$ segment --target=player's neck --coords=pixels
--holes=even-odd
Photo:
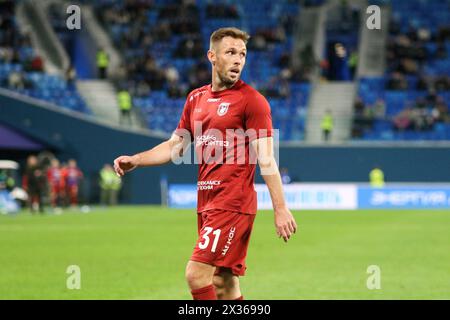
[[[240,80],[238,80],[233,83],[224,83],[217,75],[213,75],[212,78],[211,87],[211,91],[214,92],[218,92],[226,90],[231,88]]]

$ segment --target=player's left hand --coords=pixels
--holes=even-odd
[[[117,175],[121,177],[122,176],[126,173],[130,171],[135,169],[138,165],[138,164],[135,159],[135,157],[129,156],[120,156],[114,160],[114,169]]]
[[[276,232],[279,238],[281,236],[286,243],[290,238],[297,230],[297,225],[295,220],[290,210],[286,207],[282,207],[284,208],[275,209],[275,222]]]

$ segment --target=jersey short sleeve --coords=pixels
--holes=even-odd
[[[247,103],[245,111],[245,127],[247,133],[249,137],[249,141],[252,141],[256,139],[267,137],[272,137],[273,133],[272,120],[270,106],[268,102],[264,97],[264,96],[257,92],[253,94],[249,95],[247,99]]]

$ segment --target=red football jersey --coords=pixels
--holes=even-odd
[[[60,187],[64,187],[64,181],[63,170],[59,168],[56,168],[52,167],[48,169],[47,174],[47,179],[49,183],[51,186]]]
[[[255,158],[251,156],[249,144],[253,139],[272,136],[272,121],[269,103],[259,92],[240,80],[232,88],[217,92],[212,92],[211,84],[194,90],[188,95],[180,121],[175,133],[181,136],[188,131],[195,146],[195,151],[199,165],[197,186],[198,192],[198,212],[214,209],[223,209],[243,213],[256,214],[257,208],[256,192],[254,188],[254,178],[256,166]],[[241,133],[246,132],[246,137]]]
[[[83,176],[82,172],[77,168],[66,167],[65,175],[66,181],[68,186],[74,186],[78,185],[80,180]]]

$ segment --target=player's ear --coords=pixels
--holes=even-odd
[[[216,60],[216,55],[214,50],[210,49],[209,51],[208,49],[207,55],[208,59],[214,67]]]

